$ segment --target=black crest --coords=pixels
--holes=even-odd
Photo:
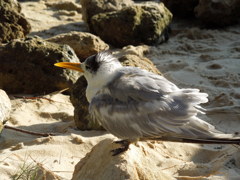
[[[86,69],[92,72],[97,72],[98,69],[100,65],[99,62],[96,61],[96,56],[98,55],[95,55],[91,56],[87,58],[85,63],[86,67]]]

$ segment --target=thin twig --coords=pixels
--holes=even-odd
[[[39,99],[44,99],[49,101],[50,102],[55,102],[55,101],[49,98],[44,97],[44,95],[36,96],[25,96],[17,95],[13,95],[14,98],[30,99],[32,100]],[[66,88],[58,91],[55,91],[51,93],[47,94],[51,96],[54,95],[59,94],[63,92],[68,90],[70,88]]]
[[[54,134],[50,133],[39,133],[31,131],[21,129],[7,125],[4,125],[4,128],[13,130],[24,133],[38,136],[46,137],[50,136],[54,136]]]
[[[51,98],[47,98],[43,96],[26,96],[12,95],[12,97],[17,98],[23,99],[26,100],[39,100],[43,99],[49,101],[51,103],[55,102],[53,103],[59,103],[69,105],[73,105],[71,103],[67,103],[59,101],[53,100]]]
[[[40,96],[35,97],[31,97],[21,96],[15,95],[12,97],[17,98],[28,99],[33,100],[44,99],[50,101],[48,102],[53,102],[53,100],[52,99]]]

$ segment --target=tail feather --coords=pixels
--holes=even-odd
[[[189,143],[206,144],[233,144],[240,145],[240,140],[239,136],[238,138],[229,139],[221,138],[217,138],[201,139],[184,138],[176,137],[168,137],[162,136],[164,137],[152,138],[152,140],[159,140],[163,141],[178,142]]]
[[[180,99],[181,101],[186,103],[187,104],[197,105],[199,104],[208,102],[208,95],[207,93],[203,93],[198,90],[200,89],[181,89],[178,91],[173,92],[169,95],[174,99]]]

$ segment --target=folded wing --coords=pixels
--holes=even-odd
[[[163,77],[135,68],[128,67],[130,68],[123,68],[109,84],[100,91],[92,100],[90,104],[89,110],[93,117],[101,123],[103,127],[116,136],[123,139],[129,139],[149,137],[156,137],[169,135],[173,136],[184,137],[205,138],[214,137],[217,132],[213,126],[196,117],[198,111],[199,104],[204,103],[208,101],[206,93],[202,93],[197,89],[180,89],[175,85]]]

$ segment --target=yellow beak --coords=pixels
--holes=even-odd
[[[81,63],[76,63],[64,62],[61,62],[53,64],[56,65],[54,66],[65,68],[75,70],[80,72],[84,72],[80,66]]]

